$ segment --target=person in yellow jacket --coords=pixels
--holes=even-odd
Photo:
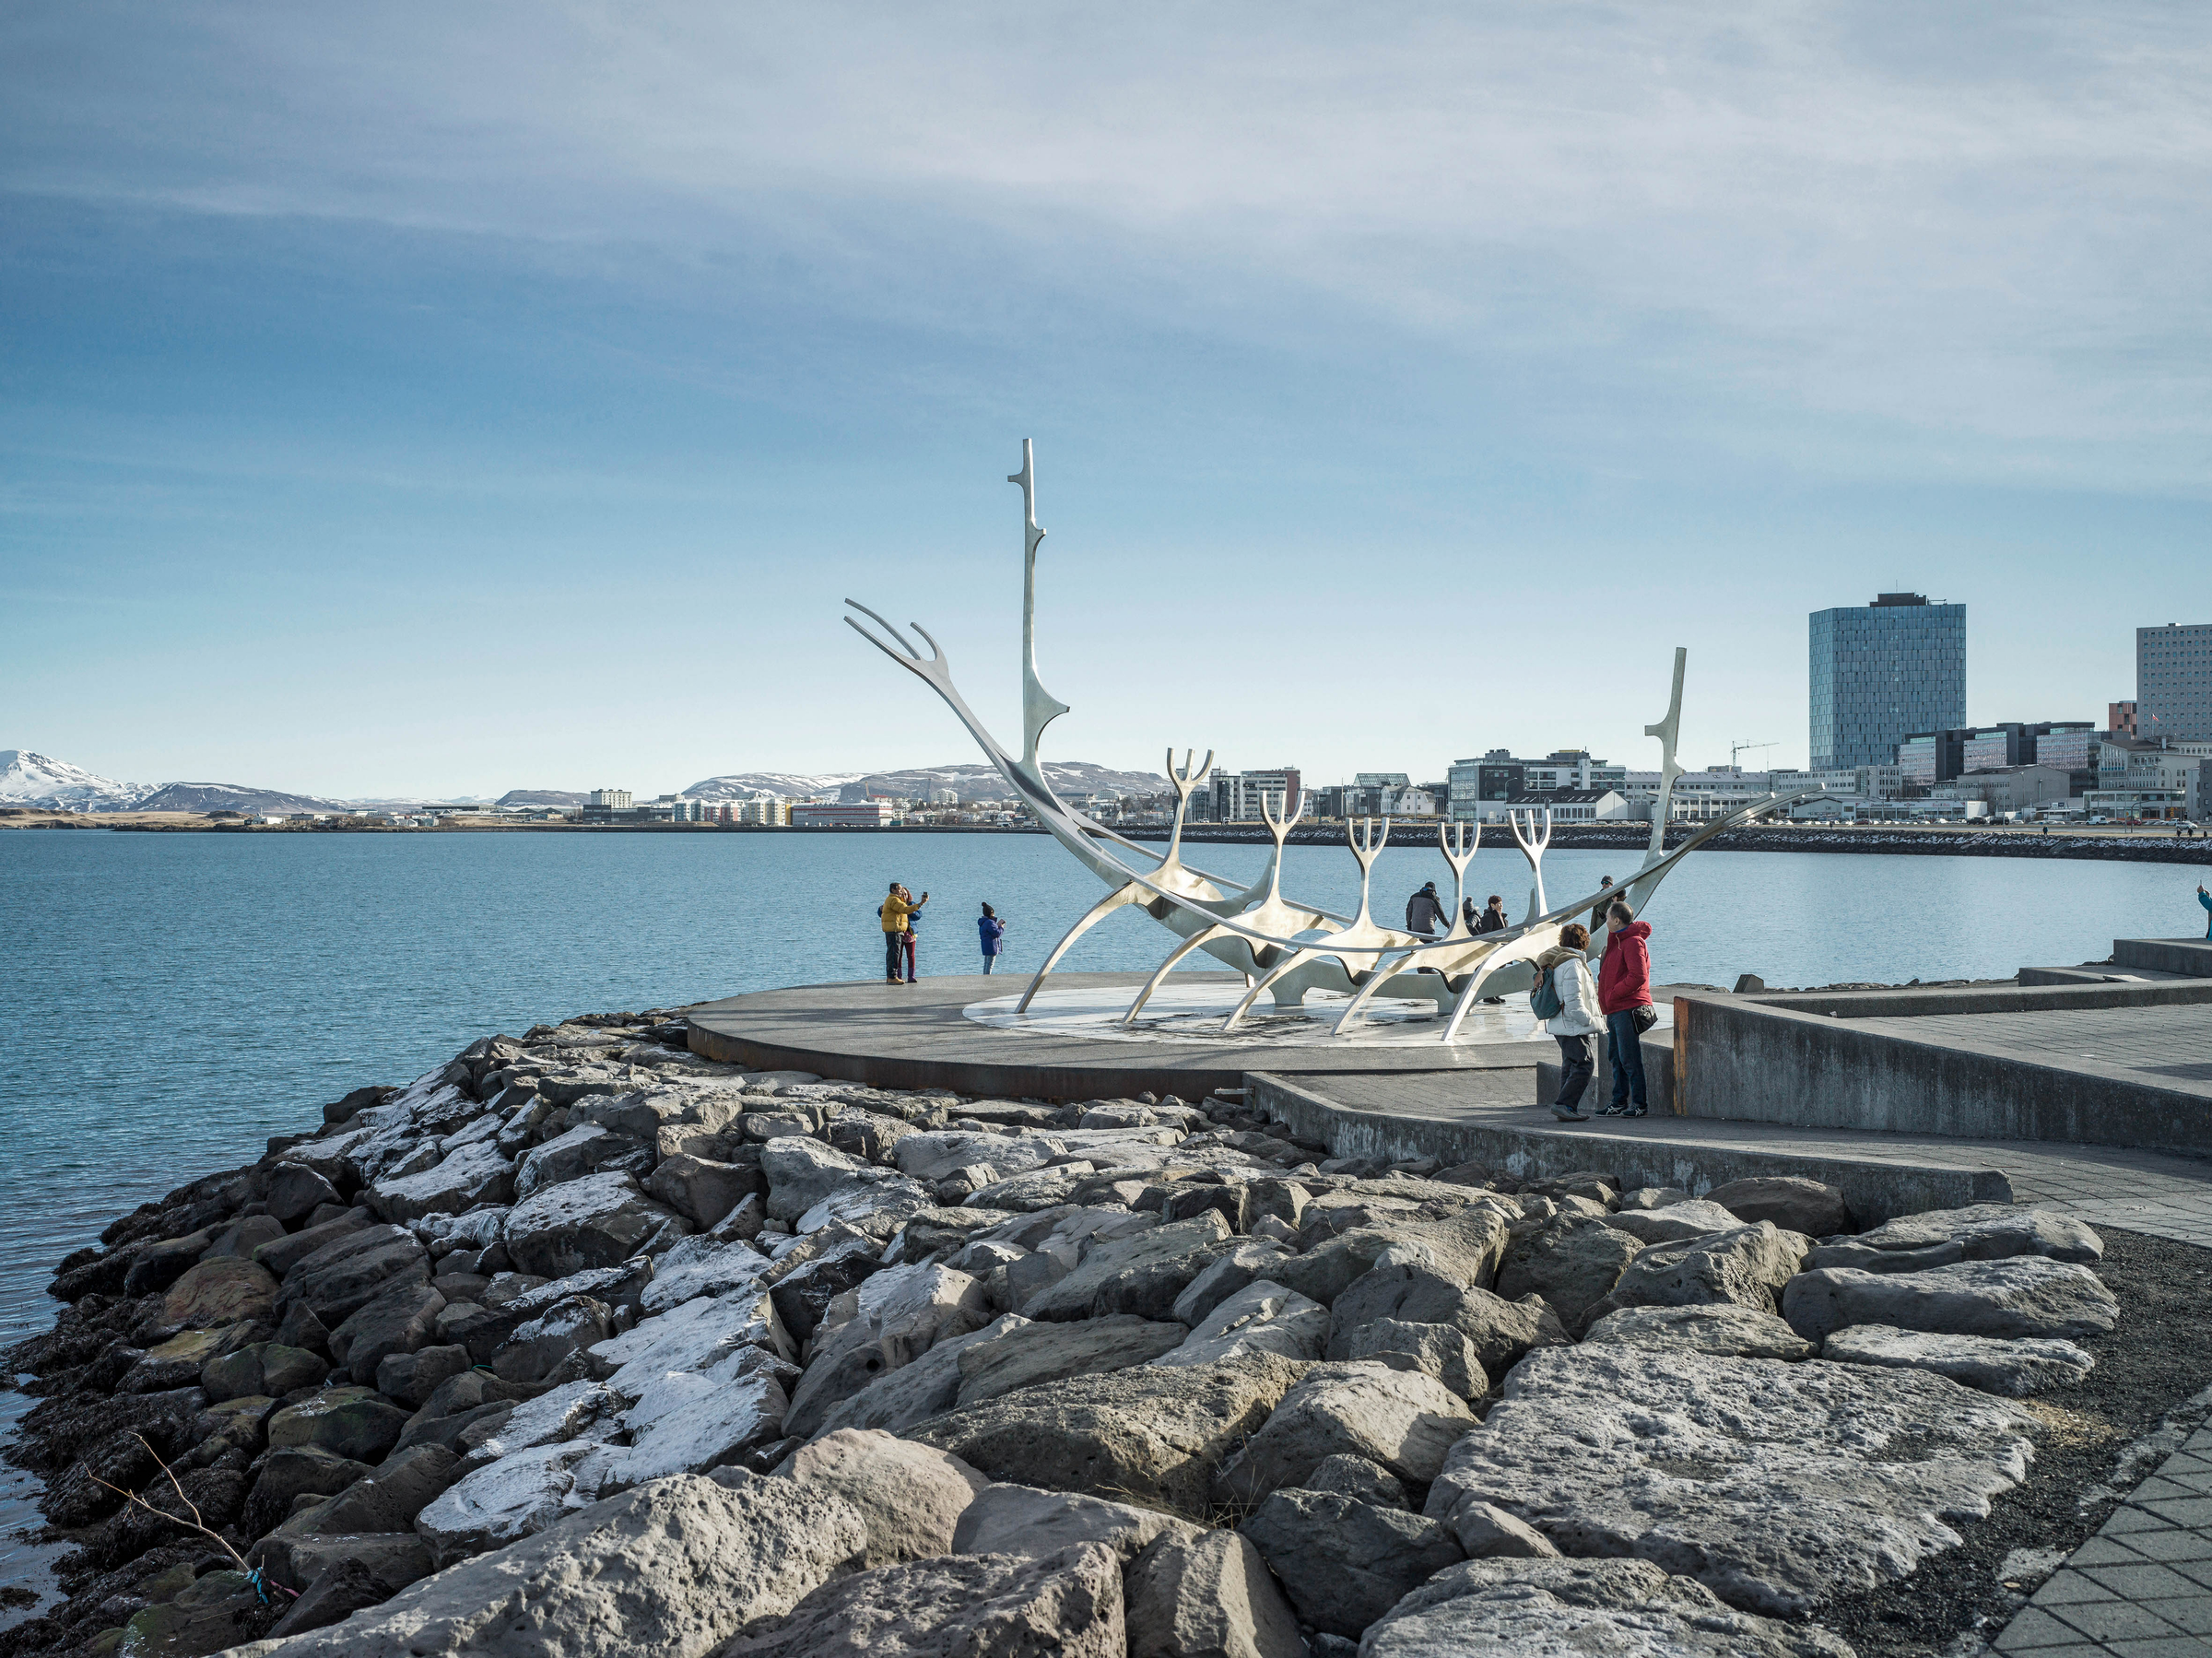
[[[885,939],[887,982],[894,984],[915,982],[915,938],[913,918],[930,897],[925,890],[918,900],[901,883],[890,882],[888,895],[878,912]]]

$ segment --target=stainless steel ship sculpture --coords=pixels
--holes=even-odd
[[[1453,876],[1453,926],[1432,939],[1375,922],[1371,911],[1371,876],[1393,827],[1388,817],[1349,821],[1347,839],[1361,870],[1359,911],[1350,918],[1285,898],[1280,889],[1285,839],[1301,813],[1303,800],[1266,801],[1262,811],[1274,848],[1258,879],[1247,886],[1183,863],[1181,841],[1191,797],[1211,773],[1213,754],[1194,766],[1189,749],[1179,766],[1168,750],[1168,773],[1178,801],[1165,854],[1157,853],[1064,804],[1038,764],[1039,742],[1044,728],[1069,709],[1042,688],[1035,652],[1036,555],[1046,533],[1038,523],[1031,441],[1023,440],[1021,470],[1007,479],[1022,488],[1024,507],[1023,746],[1019,759],[1009,755],[978,719],[954,684],[947,658],[925,628],[911,623],[927,655],[874,609],[847,600],[876,629],[849,616],[847,625],[939,693],[1041,826],[1105,884],[1107,891],[1054,947],[1019,1000],[1024,1012],[1075,941],[1119,909],[1136,907],[1179,937],[1121,1020],[1133,1023],[1168,974],[1195,950],[1203,950],[1244,976],[1245,992],[1220,1026],[1224,1033],[1238,1031],[1264,995],[1282,1013],[1300,1009],[1310,991],[1346,998],[1333,1029],[1340,1039],[1359,1031],[1375,997],[1430,1001],[1444,1017],[1439,1041],[1455,1042],[1469,1009],[1483,998],[1531,988],[1534,958],[1559,942],[1560,928],[1618,897],[1639,912],[1674,865],[1716,835],[1821,792],[1771,794],[1704,824],[1670,853],[1663,845],[1673,786],[1682,770],[1675,758],[1687,652],[1677,648],[1668,712],[1643,731],[1662,743],[1662,780],[1643,864],[1630,880],[1547,911],[1540,864],[1551,830],[1549,813],[1512,818],[1512,829],[1532,869],[1529,917],[1518,926],[1473,936],[1465,921],[1465,876],[1479,843],[1479,826],[1446,821],[1436,827],[1440,847]],[[1605,927],[1592,925],[1593,948],[1603,947]]]

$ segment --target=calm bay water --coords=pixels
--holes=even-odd
[[[1042,835],[484,833],[229,835],[20,831],[0,833],[0,1028],[10,1049],[0,1173],[0,1345],[45,1325],[53,1306],[41,1293],[53,1262],[127,1209],[198,1174],[252,1159],[267,1135],[319,1122],[319,1105],[361,1084],[409,1079],[479,1036],[591,1011],[671,1005],[765,987],[877,976],[882,948],[873,912],[890,877],[934,895],[922,926],[924,973],[976,970],[976,906],[988,900],[1011,923],[1002,971],[1030,971],[1101,888]],[[2102,958],[2114,936],[2189,935],[2202,925],[2193,866],[1900,856],[1704,853],[1684,862],[1648,910],[1661,977],[1726,984],[1749,970],[1776,984],[2006,976],[2021,966]],[[1167,935],[1132,914],[1096,929],[1065,961],[1069,970],[1149,969]],[[1357,867],[1345,850],[1291,848],[1286,888],[1338,911],[1357,904]],[[1434,850],[1392,847],[1376,865],[1376,913],[1394,922],[1421,881],[1450,876]],[[1560,851],[1545,861],[1554,904],[1633,870],[1632,853]],[[1500,892],[1518,919],[1529,888],[1524,862],[1512,849],[1477,854],[1471,890]],[[1192,862],[1235,877],[1257,873],[1265,847],[1203,846]],[[0,1528],[24,1523],[20,1484],[0,1487]],[[0,1582],[35,1570],[30,1550],[0,1557]],[[24,1402],[0,1394],[0,1428]]]

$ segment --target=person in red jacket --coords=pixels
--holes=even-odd
[[[1647,943],[1652,928],[1636,919],[1626,901],[1616,900],[1607,911],[1609,927],[1599,976],[1599,1005],[1606,1023],[1608,1059],[1612,1074],[1612,1101],[1599,1115],[1641,1117],[1647,1113],[1647,1088],[1641,1056],[1638,1010],[1652,1006],[1650,962]]]

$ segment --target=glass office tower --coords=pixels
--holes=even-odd
[[[1810,615],[1810,770],[1818,770],[1896,762],[1900,744],[1911,734],[1942,731],[1965,725],[1965,606],[1930,604],[1924,594],[1882,594],[1867,606],[1831,608]]]

